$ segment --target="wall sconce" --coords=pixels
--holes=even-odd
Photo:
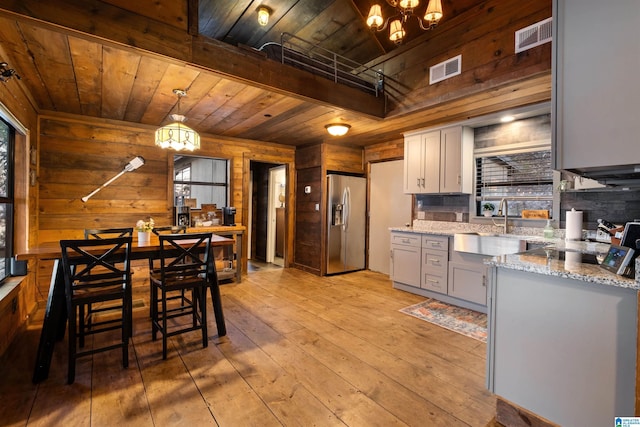
[[[257,11],[258,15],[258,22],[260,26],[266,26],[268,23],[270,15],[270,10],[266,7],[264,6],[260,6]]]
[[[349,130],[351,126],[348,124],[339,123],[335,123],[333,124],[329,124],[325,125],[325,127],[329,134],[333,136],[342,136],[346,134]]]

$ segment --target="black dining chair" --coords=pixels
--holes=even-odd
[[[151,289],[152,339],[156,341],[158,331],[162,336],[162,348],[163,360],[167,358],[167,339],[172,336],[195,330],[201,330],[203,348],[208,346],[206,311],[206,293],[213,261],[211,247],[212,233],[188,233],[186,234],[177,234],[159,235],[160,249],[160,269],[150,273]],[[185,298],[178,304],[170,298],[175,295],[180,295],[184,291],[190,291],[190,299]],[[185,321],[182,317],[187,317],[190,321]]]
[[[158,236],[164,234],[183,234],[187,232],[187,226],[169,225],[171,226],[160,226],[152,228],[152,233]],[[154,272],[159,272],[159,265],[157,259],[149,258],[149,270],[150,274]],[[174,295],[169,299],[183,299],[187,298],[184,291],[179,294]],[[187,299],[187,300],[182,302],[183,307],[185,304],[191,304],[191,301]],[[152,316],[151,307],[149,315]]]
[[[84,229],[84,239],[98,239],[100,240],[108,238],[125,237],[133,237],[133,227],[123,227],[119,228],[106,228]],[[110,305],[102,305],[98,308],[94,308],[92,304],[88,304],[86,308],[86,316],[81,311],[81,319],[86,320],[86,327],[90,329],[94,317],[102,312],[120,308],[112,304]],[[80,346],[84,347],[84,334],[80,334]],[[132,286],[129,286],[127,291],[132,292]],[[132,328],[133,323],[131,318],[129,324]],[[130,332],[130,336],[132,336],[133,332],[131,328]],[[84,311],[84,306],[80,309]],[[130,297],[132,299],[131,294]]]
[[[132,236],[115,238],[64,240],[60,241],[67,310],[69,337],[68,384],[74,383],[76,360],[81,357],[117,348],[122,348],[123,367],[128,367],[128,345],[130,336],[131,306],[131,285],[130,261]],[[113,302],[117,300],[118,304],[110,313],[103,313],[104,319],[95,319],[89,329],[83,317],[84,309],[88,305]],[[122,337],[116,342],[110,341],[100,346],[94,337],[92,348],[87,350],[79,350],[79,341],[86,335],[94,335],[120,329]]]

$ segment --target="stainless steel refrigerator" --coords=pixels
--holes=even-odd
[[[365,269],[365,235],[366,213],[366,178],[332,174],[328,174],[327,178],[328,204],[328,232],[326,262],[326,274],[332,274]]]

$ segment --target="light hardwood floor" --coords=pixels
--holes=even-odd
[[[198,426],[212,425],[227,426],[382,426],[399,425],[422,426],[494,426],[495,397],[484,388],[485,344],[400,313],[399,309],[424,299],[392,288],[387,276],[366,271],[322,278],[294,269],[256,271],[245,276],[242,283],[221,286],[228,335],[219,338],[209,303],[209,348],[203,349],[197,331],[170,339],[168,360],[161,359],[161,341],[151,342],[147,305],[134,309],[134,337],[130,348],[129,369],[122,369],[119,351],[111,351],[78,361],[74,385],[66,385],[66,343],[56,343],[49,379],[35,386],[30,381],[40,328],[35,323],[16,339],[0,362],[0,425],[5,426]]]

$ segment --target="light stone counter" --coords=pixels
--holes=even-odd
[[[553,249],[538,249],[518,254],[497,256],[487,260],[486,264],[502,268],[536,273],[549,276],[556,276],[562,278],[579,280],[588,284],[595,284],[622,287],[636,290],[640,289],[640,284],[633,278],[624,277],[608,271],[595,264],[583,263],[579,260],[583,254],[599,255],[603,258],[611,245],[602,243],[584,242],[570,242],[558,241]]]

